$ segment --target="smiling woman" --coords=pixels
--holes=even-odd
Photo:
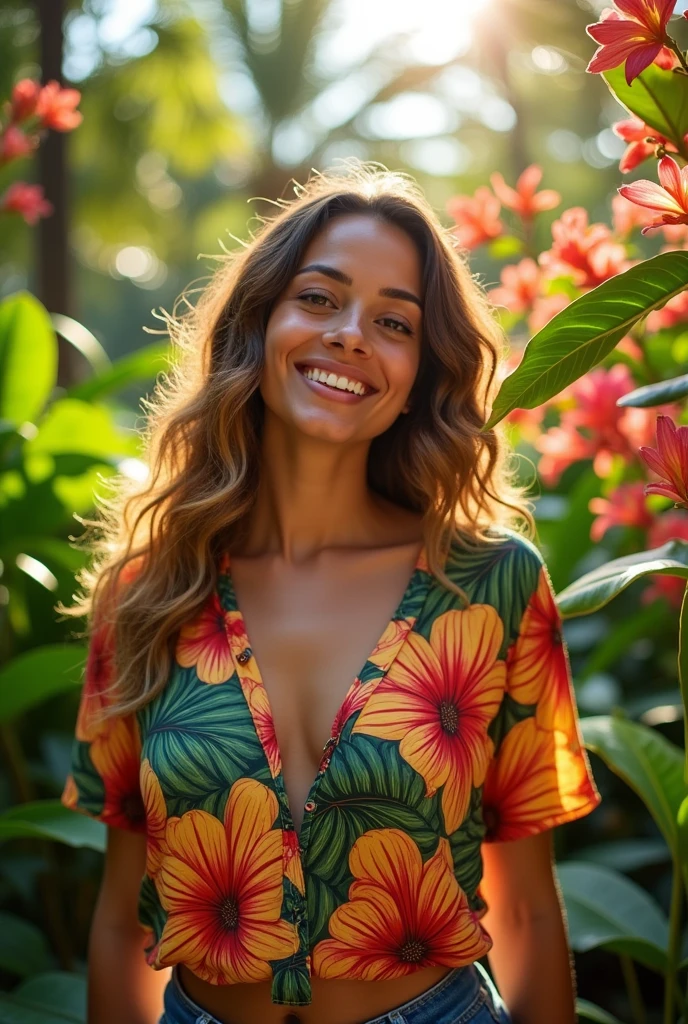
[[[106,865],[89,948],[89,1004],[97,1024],[134,1020],[147,1024],[355,1024],[509,1024],[509,1011],[481,960],[487,954],[520,1023],[545,1019],[529,1013],[546,971],[546,1013],[560,1024],[575,1019],[566,935],[551,866],[548,829],[591,812],[600,800],[581,741],[569,664],[549,574],[528,534],[534,526],[500,429],[483,431],[504,352],[498,324],[459,250],[411,179],[372,165],[353,165],[345,175],[314,175],[246,247],[226,257],[200,300],[183,319],[166,317],[182,356],[149,405],[148,481],[128,482],[103,507],[91,568],[80,575],[87,594],[68,613],[89,612],[92,638],[64,803],[109,825]]]

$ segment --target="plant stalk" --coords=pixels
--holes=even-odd
[[[623,975],[627,990],[633,1019],[633,1024],[647,1024],[647,1014],[640,989],[634,963],[631,957],[627,954],[619,954],[619,958]]]
[[[675,855],[672,859],[672,887],[669,928],[669,941],[667,967],[665,979],[665,992],[663,1024],[674,1024],[673,1014],[674,1010],[674,989],[677,979],[679,952],[681,937],[681,923],[683,899],[683,884],[682,869],[679,858]]]

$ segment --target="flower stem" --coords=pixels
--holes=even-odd
[[[673,38],[668,37],[667,45],[678,58],[683,69],[688,74],[688,63],[686,62],[686,58],[683,52]]]
[[[663,1024],[674,1024],[673,1016],[674,1004],[674,987],[678,971],[679,949],[681,937],[681,922],[683,898],[683,881],[680,861],[678,857],[674,856],[673,861],[669,940],[665,993]]]

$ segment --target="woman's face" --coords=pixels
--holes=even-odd
[[[274,305],[266,330],[264,370],[260,389],[267,408],[278,418],[310,436],[334,442],[361,441],[380,435],[402,414],[419,367],[422,329],[421,260],[413,242],[402,229],[367,215],[351,214],[334,218],[309,244],[296,274]],[[328,384],[307,378],[315,371],[328,375]]]

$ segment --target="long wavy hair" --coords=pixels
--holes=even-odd
[[[183,316],[160,311],[176,355],[144,404],[145,425],[139,432],[148,475],[142,482],[119,474],[106,483],[110,496],[96,496],[97,519],[80,519],[86,530],[75,542],[91,555],[76,578],[82,590],[73,605],[55,607],[64,616],[86,616],[89,638],[100,623],[111,631],[110,713],[127,714],[144,706],[166,686],[179,629],[202,610],[215,586],[221,552],[242,550],[258,488],[264,408],[259,389],[264,360],[264,337],[272,306],[298,270],[308,243],[331,219],[349,214],[366,214],[402,228],[416,245],[421,261],[424,304],[423,341],[419,370],[410,395],[411,409],[371,442],[367,470],[368,487],[397,505],[421,514],[429,569],[467,604],[469,596],[443,572],[451,542],[472,546],[499,541],[493,527],[505,526],[533,538],[535,523],[525,495],[528,488],[517,483],[517,458],[501,425],[481,433],[499,385],[498,369],[505,356],[505,338],[489,301],[449,228],[444,228],[412,177],[375,164],[350,161],[343,172],[312,173],[305,185],[294,184],[295,199],[277,199],[275,215],[263,219],[249,241],[216,257],[219,263],[194,305],[187,300]]]

